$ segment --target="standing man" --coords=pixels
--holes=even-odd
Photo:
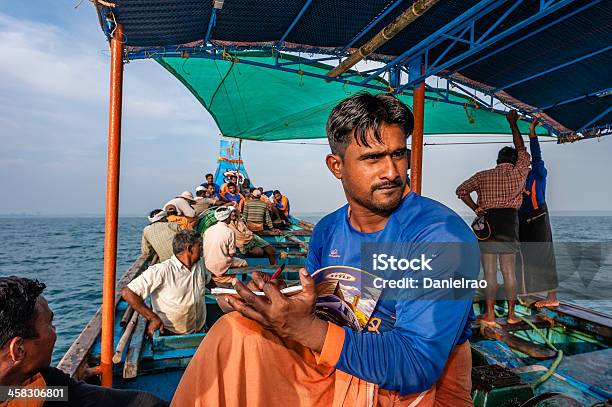
[[[549,214],[545,198],[546,188],[547,170],[544,163],[537,135],[535,129],[538,124],[537,119],[531,122],[529,140],[532,159],[531,164],[531,169],[528,173],[524,190],[522,204],[519,210],[519,236],[521,244],[521,255],[517,264],[522,267],[522,280],[524,289],[527,293],[548,291],[547,299],[535,302],[535,307],[555,307],[560,305],[556,295],[556,290],[558,286],[558,280]]]
[[[343,101],[333,109],[327,124],[327,135],[332,152],[326,158],[326,164],[333,176],[341,181],[348,204],[323,218],[314,228],[309,244],[307,267],[299,272],[303,291],[292,296],[283,296],[275,284],[266,282],[265,275],[253,273],[253,281],[267,296],[256,296],[236,278],[233,283],[240,296],[226,296],[226,303],[235,310],[218,320],[201,344],[185,372],[171,404],[175,406],[194,405],[196,401],[202,405],[264,405],[353,406],[357,405],[398,406],[418,405],[471,406],[471,356],[469,342],[473,314],[470,289],[465,299],[448,300],[443,298],[422,300],[412,291],[383,290],[365,330],[358,332],[321,319],[313,313],[316,295],[312,273],[325,266],[362,267],[362,259],[368,263],[371,255],[362,252],[362,244],[386,244],[403,249],[404,256],[417,256],[421,250],[434,250],[438,254],[431,261],[431,277],[448,278],[459,273],[476,279],[479,271],[478,249],[475,237],[459,216],[442,204],[410,192],[406,183],[409,155],[407,140],[413,126],[412,113],[402,102],[390,95],[361,93]],[[397,271],[395,278],[405,278],[408,272]],[[451,248],[458,245],[464,248],[459,253]]]
[[[205,286],[211,278],[200,262],[201,254],[201,242],[196,232],[184,230],[175,235],[173,242],[173,248],[174,256],[163,262],[151,266],[127,285],[122,291],[123,298],[141,315],[149,321],[147,332],[151,337],[158,328],[161,334],[180,334],[200,332],[204,327],[206,319],[205,292]],[[151,296],[151,308],[146,305],[144,300]]]
[[[150,224],[144,228],[141,241],[141,254],[148,255],[153,251],[159,256],[159,262],[165,261],[172,257],[173,253],[172,244],[175,235],[181,231],[181,227],[176,223],[167,221],[166,216],[166,212],[160,209],[156,209],[151,212],[148,218]]]
[[[231,220],[230,215],[236,209],[231,206],[223,206],[216,209],[214,213],[217,223],[207,228],[204,233],[203,243],[204,259],[206,267],[213,275],[213,280],[218,284],[229,284],[233,278],[225,275],[228,269],[232,267],[243,267],[247,266],[246,260],[235,257],[236,253],[236,240],[234,232],[229,226]]]
[[[508,303],[508,323],[516,323],[521,321],[515,315],[514,310],[517,292],[517,287],[515,270],[516,254],[519,250],[519,231],[518,210],[522,202],[522,193],[529,170],[530,158],[517,125],[518,113],[512,109],[506,116],[512,130],[514,147],[504,147],[498,152],[497,164],[495,168],[478,172],[459,186],[456,191],[458,197],[479,216],[484,216],[490,228],[490,235],[485,240],[481,240],[481,259],[487,283],[485,291],[487,312],[479,318],[482,324],[496,325],[494,310],[495,298],[497,291],[497,266],[498,258],[504,282],[504,286]],[[472,192],[477,192],[477,203],[470,197]]]

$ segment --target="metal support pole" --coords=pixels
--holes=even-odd
[[[116,282],[116,265],[119,187],[121,130],[123,68],[123,29],[122,25],[117,25],[111,43],[110,94],[107,176],[104,252],[103,298],[102,309],[101,356],[100,368],[101,372],[101,384],[106,387],[112,387],[112,359],[114,351],[115,288]]]
[[[412,135],[411,144],[410,173],[410,190],[421,195],[422,175],[423,138],[424,130],[424,107],[425,83],[424,81],[419,84],[419,86],[414,88],[413,97],[413,105],[414,127]],[[415,72],[412,68],[410,72]],[[421,65],[421,73],[423,69]]]

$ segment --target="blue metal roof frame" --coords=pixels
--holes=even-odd
[[[588,137],[612,133],[612,2],[604,0],[583,1],[573,0],[442,0],[367,58],[383,62],[385,66],[356,76],[352,71],[333,80],[361,83],[367,88],[376,88],[370,82],[377,77],[392,77],[393,93],[408,90],[425,78],[435,75],[445,78],[455,86],[465,85],[516,108],[527,115],[540,117],[561,140],[576,140],[575,133]],[[207,0],[95,0],[102,26],[107,38],[117,23],[123,24],[127,60],[174,55],[218,58],[220,54],[242,49],[303,52],[310,54],[329,54],[329,58],[302,56],[300,63],[342,58],[365,42],[413,4],[410,0],[264,0],[255,2],[247,0],[225,0],[218,10]],[[285,61],[279,60],[271,69],[299,70]],[[423,73],[413,68],[423,65]]]

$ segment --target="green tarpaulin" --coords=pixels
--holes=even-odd
[[[220,60],[201,58],[156,58],[158,62],[182,82],[211,114],[224,136],[263,141],[301,139],[325,138],[325,124],[332,108],[341,100],[364,89],[358,86],[332,81],[328,82],[319,78],[247,64],[239,61],[251,61],[273,65],[275,60],[270,54],[251,52],[233,56]],[[437,93],[427,91],[427,96],[436,100],[427,99],[425,103],[425,134],[509,134],[509,127],[503,115],[480,108],[474,108],[472,100],[456,93],[450,97],[460,104],[452,104],[441,101]],[[331,67],[327,65],[291,65],[295,69],[325,75]],[[521,121],[520,126],[523,134],[527,134],[529,124]],[[407,105],[412,106],[412,96],[400,96]],[[281,63],[290,60],[293,56],[285,55]],[[545,129],[540,128],[541,134],[548,134]],[[387,85],[380,80],[378,84]]]

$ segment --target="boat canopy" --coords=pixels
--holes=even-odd
[[[437,76],[451,84],[427,94],[431,101],[464,103],[457,90],[472,96],[471,105],[480,107],[472,127],[466,117],[465,109],[434,107],[433,117],[426,115],[426,133],[498,132],[495,120],[481,119],[479,113],[501,107],[499,102],[518,109],[526,116],[538,116],[555,135],[570,140],[609,133],[612,120],[612,34],[609,23],[612,19],[612,3],[608,1],[536,0],[523,1],[473,0],[408,1],[404,0],[213,0],[94,0],[103,30],[109,39],[117,24],[122,24],[126,60],[155,58],[184,82],[216,118],[223,132],[236,137],[261,139],[268,130],[276,140],[295,130],[304,137],[321,136],[321,123],[309,129],[299,129],[298,120],[289,120],[291,129],[274,128],[272,121],[249,122],[259,110],[245,116],[244,112],[258,102],[250,92],[259,86],[263,103],[296,104],[302,97],[308,101],[317,90],[320,96],[330,94],[319,105],[307,103],[299,114],[308,119],[308,108],[318,120],[342,94],[349,94],[360,88],[410,95],[413,88],[427,78]],[[416,12],[410,23],[364,57],[385,65],[357,74],[351,70],[332,75],[316,62],[341,61],[358,52],[380,31],[412,8]],[[293,74],[291,81],[270,71],[268,79],[280,82],[280,88],[274,90],[276,83],[247,84],[243,77],[238,83],[243,100],[232,100],[231,108],[240,119],[225,120],[231,112],[221,112],[215,103],[228,97],[224,89],[243,75],[265,78],[264,68]],[[447,112],[445,108],[462,117],[453,129],[448,123],[434,123]],[[208,75],[216,69],[220,70],[213,85],[206,85],[188,75]],[[257,50],[267,53],[268,57],[240,55],[243,50]],[[252,61],[261,61],[260,69],[238,65]],[[299,61],[289,61],[281,52],[298,54]],[[415,10],[415,3],[430,3],[424,11]],[[319,75],[307,78],[311,69]],[[216,87],[218,94],[204,87]]]
[[[186,59],[178,57],[156,58],[158,62],[180,80],[212,115],[223,136],[263,141],[326,138],[325,125],[332,108],[340,101],[350,95],[364,90],[360,86],[338,82],[327,83],[316,77],[263,67],[258,64],[273,64],[275,58],[268,52],[238,52],[221,59],[192,58]],[[434,89],[426,92],[424,134],[505,134],[510,131],[505,117],[479,105],[476,100],[454,92]],[[297,67],[302,71],[324,76],[333,66],[316,63]],[[300,60],[292,55],[279,54],[280,63]],[[396,95],[408,105],[412,104],[412,97],[404,94]],[[521,130],[525,135],[528,131],[529,123],[520,121]],[[379,79],[376,83],[388,87],[386,81]],[[539,128],[540,134],[549,134],[545,128]],[[245,62],[239,64],[236,59]]]

